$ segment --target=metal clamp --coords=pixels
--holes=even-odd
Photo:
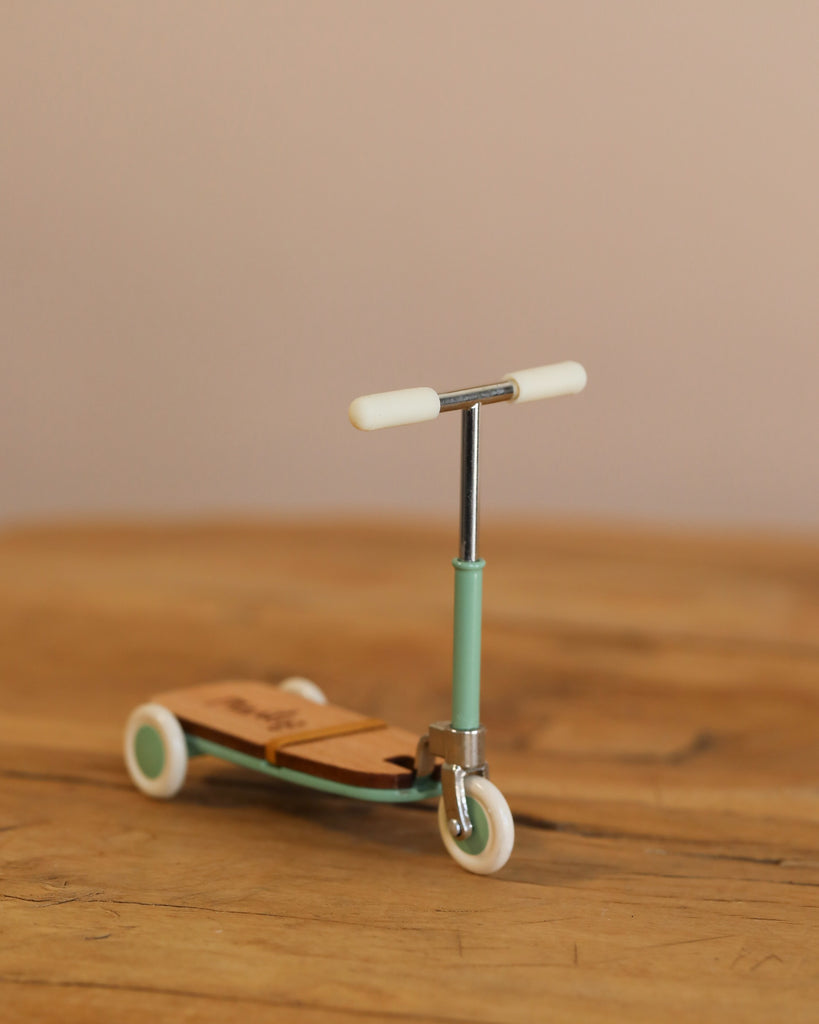
[[[416,772],[419,777],[429,776],[435,767],[435,757],[442,757],[444,762],[441,768],[442,795],[450,834],[457,839],[468,839],[472,834],[473,827],[468,811],[465,789],[465,778],[470,775],[488,776],[488,766],[485,760],[485,727],[480,725],[477,729],[461,730],[454,729],[450,722],[436,722],[429,727],[429,732],[420,738],[416,754]]]

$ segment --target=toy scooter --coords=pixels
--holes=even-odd
[[[480,406],[506,401],[515,403],[579,392],[586,385],[586,372],[578,363],[568,362],[509,374],[498,383],[439,394],[431,388],[415,388],[358,397],[350,406],[351,423],[363,431],[430,420],[447,411],[462,410],[460,552],[455,561],[454,635],[451,721],[434,722],[422,737],[327,702],[318,685],[297,676],[276,685],[255,681],[226,681],[169,691],[136,708],[128,719],[124,740],[125,763],[133,783],[145,794],[162,799],[174,796],[184,783],[189,757],[211,755],[286,781],[342,796],[394,804],[439,797],[438,822],[444,846],[456,862],[473,873],[491,874],[507,863],[515,840],[511,811],[499,789],[488,778],[484,731],[479,712],[482,581],[483,562],[477,552],[478,514],[479,422]]]

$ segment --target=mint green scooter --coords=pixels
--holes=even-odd
[[[460,547],[455,567],[452,720],[433,723],[422,737],[327,702],[322,690],[310,680],[292,676],[276,686],[252,680],[218,682],[164,692],[131,712],[125,729],[124,754],[129,775],[139,790],[154,798],[172,798],[183,785],[190,756],[211,755],[292,783],[351,798],[396,804],[438,797],[438,825],[445,848],[460,866],[477,874],[491,874],[506,864],[514,845],[514,824],[506,799],[489,779],[485,751],[485,729],[480,720],[481,605],[483,560],[477,555],[480,406],[507,401],[517,403],[580,392],[586,384],[586,372],[578,363],[568,362],[508,374],[498,383],[441,393],[429,388],[415,388],[358,397],[350,406],[351,423],[363,431],[435,419],[442,411],[462,411]]]

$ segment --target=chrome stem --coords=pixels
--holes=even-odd
[[[480,403],[476,402],[463,409],[462,416],[460,524],[460,545],[459,556],[460,560],[473,562],[477,560],[478,522],[479,448],[479,425]]]
[[[487,404],[492,404],[513,399],[516,393],[516,386],[512,380],[498,383],[480,386],[448,392],[439,393],[440,408],[441,412],[464,409],[476,403]]]

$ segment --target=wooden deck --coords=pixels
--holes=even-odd
[[[488,562],[485,589],[484,711],[491,768],[516,817],[517,846],[505,870],[490,879],[464,873],[442,851],[432,807],[358,804],[291,787],[203,757],[192,763],[186,788],[173,802],[152,801],[132,789],[121,761],[121,728],[131,707],[164,690],[220,678],[313,677],[336,702],[416,734],[448,713],[452,531],[414,526],[319,525],[29,530],[0,538],[0,1014],[3,1021],[156,1021],[355,1022],[593,1022],[814,1021],[819,1019],[819,542],[553,527],[493,528],[488,522],[482,552]]]
[[[331,703],[320,705],[282,690],[275,683],[250,680],[213,682],[155,695],[152,700],[172,711],[187,734],[207,739],[275,765],[346,785],[392,790],[411,787],[415,781],[414,760],[419,736]]]

